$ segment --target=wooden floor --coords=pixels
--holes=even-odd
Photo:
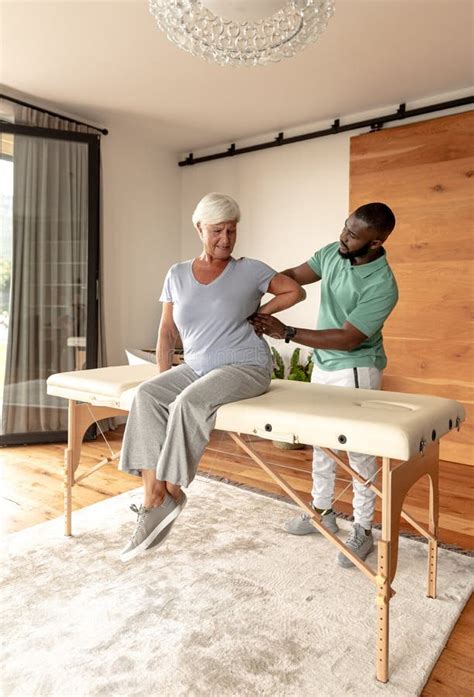
[[[64,444],[20,446],[0,449],[0,481],[2,500],[2,533],[13,532],[61,515],[63,502],[62,468]],[[471,598],[455,628],[422,693],[423,697],[474,697],[474,602]],[[440,465],[440,541],[467,549],[474,549],[474,468],[442,461]],[[200,463],[200,473],[221,477],[269,492],[279,494],[280,490],[257,465],[239,451],[235,443],[225,434],[216,431]],[[254,439],[252,445],[269,463],[273,463],[291,486],[309,500],[311,487],[311,450],[281,451],[268,442]],[[137,478],[118,472],[114,465],[107,465],[73,488],[73,510],[78,509],[133,488],[139,485]],[[427,521],[428,482],[425,477],[410,490],[405,509],[421,522]],[[100,440],[83,444],[82,463],[84,469],[110,453],[107,446]],[[336,510],[350,515],[351,489],[343,472],[337,482],[336,497],[346,490],[335,504]],[[106,435],[113,450],[120,450],[122,434],[120,429]]]

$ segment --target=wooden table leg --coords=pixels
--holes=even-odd
[[[389,614],[391,591],[390,583],[391,535],[391,463],[389,458],[383,458],[382,483],[382,538],[378,544],[378,573],[376,578],[377,586],[377,641],[376,674],[377,680],[387,683],[389,675]]]
[[[389,543],[381,540],[378,544],[378,574],[376,578],[377,588],[377,642],[376,673],[377,680],[386,683],[388,680],[389,668],[389,620],[390,586],[388,569],[390,557]]]
[[[428,525],[430,533],[437,539],[439,514],[439,463],[438,460],[431,470],[428,476],[430,485],[429,498],[429,521]],[[438,555],[438,543],[436,539],[429,539],[428,544],[428,567],[427,590],[427,596],[431,598],[436,598],[437,563]]]
[[[75,484],[91,474],[104,465],[116,459],[120,453],[114,453],[111,449],[111,456],[103,458],[99,463],[77,478],[76,471],[79,465],[83,438],[90,425],[99,420],[116,416],[127,415],[126,411],[112,407],[98,406],[85,403],[79,403],[74,400],[69,400],[68,415],[68,441],[64,456],[64,501],[65,535],[72,536],[72,489]]]
[[[72,454],[72,449],[66,448],[64,455],[64,518],[65,530],[64,534],[67,536],[72,536],[72,524],[71,520],[72,516],[72,495],[73,477]]]
[[[76,406],[77,404],[75,400],[69,400],[68,407],[68,441],[64,456],[64,507],[65,529],[65,535],[72,536],[72,489],[74,481],[74,473],[75,469],[74,464],[77,419],[76,418]]]

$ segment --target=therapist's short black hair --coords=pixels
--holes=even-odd
[[[354,216],[365,223],[369,227],[377,232],[387,236],[391,233],[395,226],[396,222],[395,216],[390,207],[383,203],[379,202],[364,204],[355,210]]]

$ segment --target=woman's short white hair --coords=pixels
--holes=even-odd
[[[197,205],[192,216],[192,223],[196,228],[198,223],[205,224],[215,224],[227,221],[240,221],[240,209],[238,204],[231,196],[216,192],[212,192],[204,196]]]

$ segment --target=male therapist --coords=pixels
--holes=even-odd
[[[358,208],[346,220],[338,241],[323,247],[306,262],[282,272],[302,285],[321,281],[321,302],[316,330],[286,326],[273,316],[257,315],[251,320],[257,332],[314,348],[312,381],[320,384],[368,389],[380,389],[383,370],[387,363],[381,328],[398,301],[398,289],[383,246],[395,226],[395,215],[385,203],[369,203]],[[336,463],[318,448],[314,448],[313,461],[312,507],[322,516],[322,524],[333,533],[339,531],[333,507]],[[373,549],[374,545],[371,529],[374,513],[376,495],[368,488],[353,479],[354,526],[345,544],[363,561]],[[367,481],[372,481],[377,469],[375,457],[358,453],[349,453],[350,465]],[[307,514],[302,514],[286,522],[285,530],[291,534],[300,535],[317,533]],[[354,566],[347,557],[339,552],[336,560],[344,568]]]

